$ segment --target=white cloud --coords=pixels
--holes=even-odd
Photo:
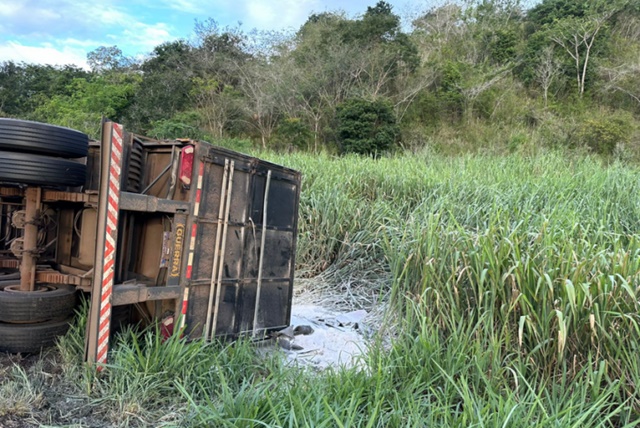
[[[10,17],[14,15],[24,6],[24,2],[8,1],[0,1],[0,16]]]
[[[195,0],[174,0],[166,3],[168,5],[172,8],[183,12],[188,13],[199,14],[204,12],[206,3]]]
[[[140,51],[148,52],[160,44],[167,41],[173,40],[177,37],[172,36],[170,27],[165,23],[147,24],[136,22],[123,31],[123,35],[129,45],[133,45]]]
[[[150,0],[0,0],[0,61],[6,60],[58,64],[72,63],[86,67],[86,53],[100,46],[117,45],[127,55],[139,56],[146,54],[160,44],[181,37],[189,37],[194,19],[203,21],[210,17],[217,21],[221,28],[241,22],[244,30],[279,30],[299,28],[313,12],[333,11],[342,8],[349,13],[363,13],[368,5],[374,4],[374,0]],[[388,0],[392,3],[398,3],[402,0]]]
[[[297,27],[304,23],[309,14],[315,10],[321,8],[321,3],[317,0],[283,0],[276,2],[265,0],[249,0],[245,2],[244,8],[247,16],[246,23],[249,27],[256,27],[262,29],[280,29],[288,27]]]
[[[8,6],[6,1],[0,0],[0,61],[9,60],[48,64],[62,64],[73,63],[86,68],[86,54],[99,46],[118,45],[128,56],[148,52],[161,43],[175,39],[172,27],[162,22],[158,23],[144,22],[133,9],[126,8],[122,3],[111,0],[46,0],[34,0],[10,1]]]
[[[0,60],[11,60],[15,62],[37,63],[41,64],[60,65],[74,64],[83,68],[88,69],[86,61],[86,49],[82,47],[82,43],[61,43],[56,45],[63,47],[56,47],[52,44],[46,43],[39,46],[27,46],[15,41],[10,41],[0,44]]]

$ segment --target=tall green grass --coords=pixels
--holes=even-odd
[[[296,155],[276,159],[305,172],[299,260],[303,269],[349,269],[349,275],[357,276],[361,265],[353,261],[383,268],[383,293],[391,296],[395,309],[407,317],[406,331],[413,331],[426,322],[447,338],[460,326],[482,326],[473,332],[484,339],[495,362],[513,361],[503,366],[553,384],[560,377],[578,382],[586,371],[598,374],[598,381],[590,387],[592,393],[614,385],[620,400],[634,413],[640,412],[635,392],[640,366],[640,358],[632,356],[640,343],[639,313],[640,253],[640,214],[638,169],[618,164],[604,165],[596,158],[568,158],[560,154],[549,153],[535,156],[471,156],[451,158],[429,155],[370,160],[356,158],[316,159]],[[419,310],[406,309],[415,304]]]
[[[320,277],[339,294],[349,284],[349,292],[371,296],[388,303],[395,325],[393,337],[380,337],[372,345],[360,368],[316,372],[288,366],[276,355],[263,356],[244,340],[233,345],[186,343],[177,336],[164,343],[153,330],[141,333],[129,330],[114,344],[108,369],[99,375],[80,366],[82,327],[75,329],[60,343],[65,391],[83,404],[49,420],[93,424],[80,416],[88,408],[108,426],[373,427],[465,426],[494,427],[607,427],[638,426],[640,403],[635,387],[640,383],[639,329],[640,215],[638,168],[619,165],[604,165],[594,158],[568,158],[554,152],[530,157],[469,156],[452,158],[428,154],[378,158],[261,154],[303,172],[297,265],[299,276]],[[26,381],[21,371],[10,371],[0,383],[0,390],[10,392]],[[33,399],[13,392],[15,399],[4,408]],[[56,408],[39,400],[39,408]]]

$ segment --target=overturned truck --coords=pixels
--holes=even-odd
[[[90,300],[86,339],[86,358],[89,362],[106,363],[110,337],[118,326],[128,323],[150,324],[161,322],[165,331],[179,331],[191,338],[237,337],[248,334],[260,337],[290,325],[300,181],[299,172],[242,154],[189,139],[158,141],[126,132],[120,124],[104,121],[101,141],[90,141],[85,134],[66,128],[16,119],[0,119],[0,352],[38,352],[67,331],[81,293]]]

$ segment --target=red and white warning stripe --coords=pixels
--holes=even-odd
[[[199,212],[201,201],[203,180],[204,168],[204,162],[201,162],[199,166],[195,199],[195,202],[193,212],[193,218],[194,218],[191,230],[191,234],[186,274],[186,279],[191,281],[193,270],[194,255],[198,224],[196,220]],[[182,305],[182,315],[180,325],[181,330],[185,325],[189,294],[187,286],[185,288]]]
[[[111,149],[109,176],[108,207],[105,241],[105,247],[101,293],[98,341],[98,348],[96,360],[98,364],[106,364],[109,340],[111,315],[111,301],[114,277],[114,270],[120,193],[120,183],[123,141],[123,126],[113,122],[112,126]]]

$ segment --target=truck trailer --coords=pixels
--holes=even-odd
[[[261,338],[290,324],[301,175],[297,171],[201,141],[182,139],[160,141],[128,132],[120,124],[103,120],[101,141],[90,141],[87,135],[71,129],[36,122],[0,118],[0,352],[33,353],[55,343],[56,338],[67,331],[81,296],[90,302],[85,340],[87,362],[103,364],[107,361],[110,336],[124,324],[163,325],[163,329],[192,338],[235,338],[245,335]]]

